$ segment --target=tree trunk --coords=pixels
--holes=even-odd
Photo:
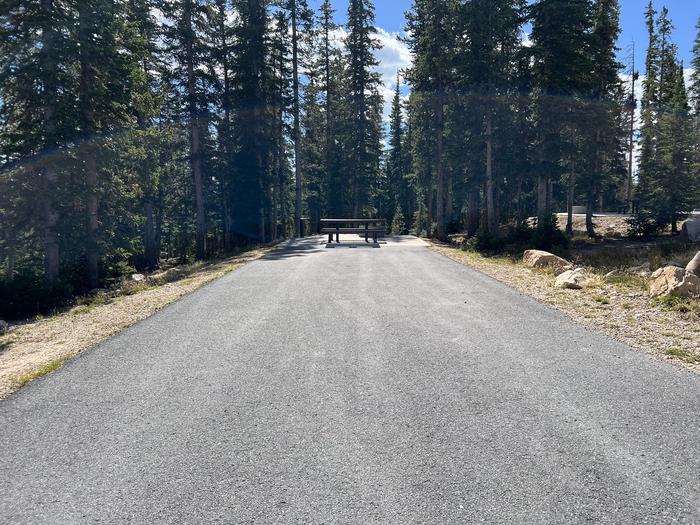
[[[87,270],[87,282],[90,289],[98,288],[99,279],[98,231],[98,210],[99,204],[97,192],[98,176],[97,162],[95,156],[95,152],[90,149],[85,160],[85,164],[87,195],[87,203],[86,207],[87,215],[87,248],[86,252]]]
[[[474,236],[478,232],[480,225],[480,201],[481,201],[479,188],[470,191],[468,196],[467,223],[467,236],[470,237]]]
[[[516,222],[519,226],[524,219],[523,200],[522,177],[518,176],[517,182],[516,199],[517,199],[516,206]]]
[[[148,269],[153,269],[158,267],[159,261],[159,250],[156,243],[156,228],[153,202],[149,199],[147,199],[144,204],[145,221],[144,226],[144,248],[145,262]]]
[[[434,201],[433,189],[431,187],[426,194],[426,222],[427,220],[426,229],[426,233],[427,237],[432,237],[433,233],[432,228],[432,224],[434,215],[433,211]]]
[[[571,164],[571,169],[568,180],[567,210],[567,220],[566,231],[569,236],[573,236],[573,211],[575,191],[575,176],[573,162]]]
[[[586,222],[586,227],[587,233],[590,238],[595,238],[595,229],[593,221],[593,214],[594,212],[596,199],[595,198],[595,192],[593,188],[590,188],[588,192],[587,199]]]
[[[45,229],[44,234],[44,278],[46,283],[50,285],[54,284],[58,277],[60,269],[60,255],[58,237],[56,233],[56,229],[58,221],[58,214],[53,205],[53,197],[58,178],[56,171],[52,166],[47,166],[44,170],[44,187],[43,205],[44,225]]]
[[[9,281],[13,280],[15,271],[16,257],[16,237],[15,232],[12,228],[8,233],[7,254],[6,279]]]
[[[447,239],[445,215],[445,191],[444,168],[444,109],[441,92],[436,97],[436,208],[437,238],[443,241]]]
[[[231,205],[231,181],[232,175],[230,171],[232,154],[230,146],[231,140],[230,126],[231,118],[231,101],[228,53],[229,44],[226,37],[227,33],[225,21],[227,17],[226,8],[226,3],[222,2],[218,4],[219,10],[219,29],[223,53],[222,57],[223,91],[222,103],[224,112],[224,119],[222,125],[222,133],[224,140],[223,149],[225,160],[224,167],[226,172],[222,174],[222,204],[224,235],[224,251],[229,252],[233,249],[233,219]]]
[[[452,170],[448,168],[447,172],[445,212],[445,217],[446,223],[448,227],[453,221],[454,199],[454,194],[453,187],[454,179]]]
[[[295,163],[295,237],[301,237],[302,194],[301,155],[300,134],[300,112],[299,89],[298,60],[297,6],[297,0],[291,0],[291,7],[292,50],[293,86],[293,134]]]
[[[44,125],[46,136],[44,147],[45,152],[53,152],[56,147],[56,109],[57,87],[56,83],[57,69],[57,63],[54,55],[56,43],[56,32],[51,22],[51,15],[54,9],[53,0],[41,0],[42,11],[47,15],[48,24],[44,29],[41,53],[43,81],[43,96],[44,106],[43,111]],[[60,261],[59,244],[56,229],[58,221],[58,214],[54,207],[54,198],[58,176],[56,170],[49,164],[43,169],[43,185],[42,190],[44,229],[44,278],[47,284],[52,285],[58,278],[60,267]]]
[[[551,214],[549,208],[549,178],[544,175],[539,175],[537,181],[537,225],[538,229],[544,228],[546,224],[548,224]]]
[[[498,237],[498,217],[495,199],[495,182],[493,172],[493,154],[492,117],[489,113],[486,118],[486,177],[485,192],[486,214],[486,220],[487,232],[494,237]]]
[[[205,236],[206,232],[201,157],[201,132],[198,120],[196,97],[196,85],[193,42],[192,11],[192,5],[191,0],[187,0],[184,8],[185,27],[189,34],[186,41],[187,83],[187,90],[190,132],[190,166],[194,185],[196,216],[196,249],[195,253],[197,260],[203,260],[206,254],[205,249]]]
[[[324,33],[324,49],[323,53],[324,61],[324,73],[325,77],[324,81],[326,94],[325,101],[325,154],[324,158],[325,164],[325,180],[327,185],[326,189],[328,192],[326,200],[326,213],[337,214],[336,192],[333,186],[333,177],[332,172],[334,146],[333,137],[334,111],[331,75],[331,59],[330,24],[329,13],[324,13],[323,27]]]
[[[79,38],[80,46],[79,63],[80,67],[79,102],[81,111],[83,140],[82,153],[85,177],[86,199],[86,245],[87,285],[90,290],[98,287],[99,277],[98,232],[99,223],[98,216],[99,203],[98,196],[98,182],[97,147],[95,134],[96,128],[94,104],[91,94],[92,85],[95,80],[92,73],[94,57],[90,51],[92,34],[97,29],[93,27],[91,8],[86,2],[79,2]]]

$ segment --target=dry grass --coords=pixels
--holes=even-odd
[[[125,282],[118,296],[101,295],[80,300],[77,306],[58,315],[39,319],[18,327],[8,334],[0,338],[0,399],[4,398],[25,384],[60,367],[69,358],[119,332],[208,283],[268,253],[273,248],[262,248],[213,263],[201,263],[187,266],[158,275],[146,282]]]
[[[456,261],[476,269],[530,296],[563,312],[576,322],[592,328],[636,348],[649,353],[661,359],[671,360],[700,374],[700,300],[674,298],[655,300],[649,299],[647,279],[635,274],[618,273],[607,276],[594,267],[587,267],[587,285],[584,290],[575,291],[554,288],[554,276],[550,273],[533,270],[512,259],[485,257],[479,254],[444,245],[433,245],[434,250]]]

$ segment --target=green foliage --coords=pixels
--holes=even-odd
[[[406,234],[407,230],[406,223],[403,213],[400,206],[397,206],[393,219],[391,227],[391,232],[395,235],[402,235]]]
[[[673,27],[666,7],[657,13],[650,2],[647,12],[647,23],[650,40],[646,64],[647,68],[642,105],[642,132],[638,196],[645,216],[652,217],[660,228],[670,224],[675,233],[679,221],[698,204],[700,197],[700,181],[695,170],[692,152],[697,151],[700,128],[695,125],[690,110],[688,94],[685,84],[683,64],[677,59],[677,45],[672,42]]]
[[[629,227],[630,236],[643,239],[647,239],[658,235],[665,225],[657,220],[652,213],[645,211],[641,211],[629,218],[627,222]]]
[[[569,248],[570,240],[559,228],[554,216],[547,224],[539,228],[533,228],[524,223],[522,223],[511,229],[504,235],[494,236],[483,230],[467,240],[464,245],[465,249],[482,253],[520,255],[524,251],[530,249],[538,249],[563,253]]]

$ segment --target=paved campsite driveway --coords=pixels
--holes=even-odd
[[[67,364],[63,369],[30,385],[0,404],[0,522],[5,523],[508,523],[535,522],[700,523],[700,377],[575,326],[563,316],[486,277],[410,242],[373,248],[327,248],[316,238],[277,252],[219,280]]]

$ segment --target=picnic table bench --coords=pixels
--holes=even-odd
[[[321,219],[321,233],[329,236],[328,242],[332,244],[334,234],[337,243],[341,242],[339,238],[340,234],[357,234],[364,237],[365,242],[369,242],[369,237],[372,236],[374,243],[377,243],[378,237],[386,233],[386,221],[382,219],[350,218],[352,219]]]

